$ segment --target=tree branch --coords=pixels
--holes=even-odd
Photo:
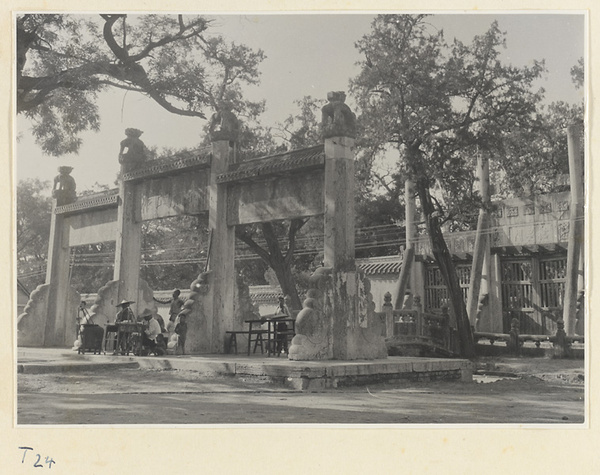
[[[290,226],[288,232],[288,239],[289,245],[288,249],[284,258],[286,264],[290,262],[293,256],[295,249],[296,240],[295,238],[298,231],[307,223],[309,218],[304,219],[296,218],[291,221]]]
[[[247,245],[261,258],[268,264],[271,265],[271,257],[268,252],[255,242],[251,236],[247,232],[243,231],[241,227],[236,227],[235,234],[236,237]]]

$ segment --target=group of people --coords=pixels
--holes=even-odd
[[[164,355],[168,349],[175,348],[185,355],[185,346],[187,330],[186,314],[181,314],[184,302],[180,297],[180,292],[177,288],[173,293],[173,297],[169,311],[169,321],[166,326],[164,320],[157,312],[156,306],[153,310],[147,308],[141,313],[140,317],[143,321],[142,342],[142,354],[145,355],[149,354]],[[115,323],[125,322],[129,321],[133,322],[137,322],[138,320],[130,306],[134,301],[124,300],[116,306],[120,309],[116,316]],[[118,341],[117,348],[119,348],[125,343]]]
[[[187,331],[186,315],[182,313],[184,303],[180,290],[176,289],[173,293],[169,311],[169,320],[166,325],[163,318],[158,314],[157,309],[144,309],[140,316],[143,321],[142,342],[142,354],[149,354],[164,355],[168,349],[176,348],[184,355]],[[78,309],[77,324],[77,338],[74,349],[81,345],[81,333],[85,324],[93,323],[85,301],[82,301]],[[139,322],[130,306],[134,301],[124,300],[116,306],[119,310],[116,315],[115,324],[123,322]],[[288,326],[284,320],[276,324],[277,335],[276,346],[277,354],[288,351],[288,338],[287,334]],[[280,298],[274,314],[281,317],[292,317],[288,304],[290,299],[287,295]],[[115,351],[124,350],[125,341],[115,341]]]

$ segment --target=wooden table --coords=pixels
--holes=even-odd
[[[117,343],[115,351],[123,355],[129,355],[130,351],[134,355],[138,356],[141,354],[142,342],[142,334],[144,326],[142,323],[127,321],[116,323],[118,329],[117,334]]]

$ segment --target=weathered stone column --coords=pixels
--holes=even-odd
[[[76,336],[76,318],[79,301],[79,295],[70,285],[70,262],[69,229],[67,219],[64,214],[56,212],[60,207],[76,201],[76,186],[75,181],[70,175],[72,167],[62,166],[58,168],[59,174],[54,178],[53,201],[49,239],[47,268],[45,283],[39,286],[33,291],[23,313],[17,318],[18,346],[50,347],[55,346],[72,346]]]
[[[132,155],[131,150],[124,161],[120,155],[121,169],[119,183],[119,201],[117,221],[117,229],[115,259],[113,279],[118,282],[117,303],[126,300],[138,301],[139,278],[141,258],[141,197],[138,187],[135,182],[126,180],[125,173],[130,170],[134,161],[139,159],[136,154]],[[139,309],[137,302],[131,306],[136,314],[145,309]],[[139,158],[140,163],[144,158]]]
[[[325,152],[326,156],[325,175],[325,220],[324,265],[332,268],[333,287],[333,335],[333,359],[348,359],[348,330],[357,325],[357,319],[355,301],[357,297],[356,276],[354,257],[354,214],[353,177],[354,173],[353,152],[354,138],[339,136],[325,139]]]
[[[198,321],[198,328],[202,327],[206,335],[196,335],[195,343],[189,338],[190,351],[200,353],[223,353],[225,349],[225,332],[234,328],[234,292],[236,281],[234,268],[235,246],[235,227],[227,224],[228,184],[217,184],[218,175],[227,171],[230,165],[237,160],[237,143],[239,132],[239,124],[237,119],[227,107],[213,116],[211,125],[212,157],[209,190],[209,228],[212,233],[208,280],[209,290],[201,300],[203,318],[205,322]]]
[[[327,95],[330,103],[322,108],[325,157],[324,195],[324,267],[319,269],[311,279],[311,287],[304,308],[297,317],[296,333],[288,357],[293,360],[382,358],[387,356],[381,324],[375,321],[369,281],[356,272],[354,256],[354,155],[355,117],[345,102],[344,92],[332,92]]]
[[[72,344],[76,335],[75,328],[75,319],[78,302],[74,302],[70,285],[70,263],[69,230],[65,222],[65,215],[56,213],[56,207],[66,204],[73,200],[66,199],[59,193],[55,193],[52,211],[49,246],[48,251],[48,263],[45,282],[48,287],[45,326],[42,343],[43,347],[60,346],[66,346]]]

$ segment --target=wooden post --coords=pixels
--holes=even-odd
[[[406,246],[402,261],[402,265],[396,288],[395,308],[401,310],[405,292],[411,274],[415,251],[414,246],[416,235],[416,230],[414,222],[415,208],[415,198],[414,183],[410,180],[405,180],[405,224]]]
[[[511,328],[509,334],[509,341],[508,343],[509,353],[516,356],[520,354],[520,340],[519,342],[520,323],[517,318],[512,318],[511,323]]]
[[[490,286],[489,315],[488,325],[480,329],[480,331],[499,333],[503,333],[502,289],[502,284],[501,263],[499,254],[492,254],[491,259]]]
[[[490,198],[489,191],[489,160],[479,155],[477,161],[477,175],[480,186],[480,192],[482,200],[482,207],[479,212],[478,223],[476,234],[475,246],[471,271],[470,285],[467,306],[467,311],[471,325],[475,325],[478,304],[480,295],[483,267],[486,251],[489,246],[489,217],[488,206]]]
[[[570,219],[567,258],[567,269],[563,315],[567,335],[575,334],[578,282],[579,278],[580,258],[584,236],[584,172],[583,156],[581,148],[581,138],[583,134],[583,123],[571,124],[567,129],[569,165],[570,184],[571,192]]]

